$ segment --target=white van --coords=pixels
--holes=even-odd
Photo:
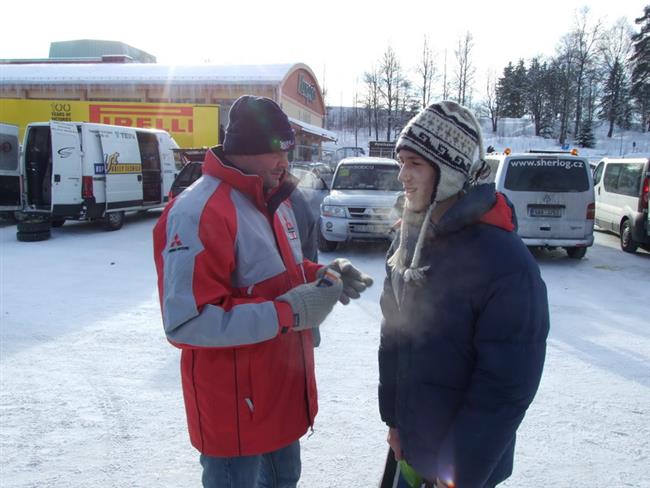
[[[13,218],[14,211],[20,210],[20,173],[19,158],[20,154],[19,135],[19,128],[15,125],[0,123],[0,212],[4,217]]]
[[[615,159],[611,158],[605,158],[600,161],[594,172],[594,181],[596,192],[596,224],[603,229],[615,232],[620,236],[620,243],[622,250],[634,253],[639,246],[650,251],[650,217],[648,213],[648,203],[650,188],[650,158],[644,157]]]
[[[168,133],[162,130],[133,128],[91,123],[53,122],[29,124],[26,129],[21,160],[23,179],[21,215],[33,217],[42,216],[56,226],[62,224],[66,219],[83,220],[101,220],[107,230],[117,230],[123,225],[125,211],[145,210],[164,206],[168,199],[168,193],[174,178],[174,157],[172,149],[179,147]]]
[[[497,191],[504,193],[514,206],[518,224],[518,233],[526,245],[532,247],[563,247],[571,259],[581,259],[594,241],[593,231],[595,210],[593,180],[588,160],[569,153],[561,153],[537,151],[528,153],[508,154],[488,154],[485,159],[492,171],[486,180],[495,182]]]

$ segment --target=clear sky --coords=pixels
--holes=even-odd
[[[620,17],[626,17],[637,31],[633,19],[641,16],[646,1],[638,0],[493,0],[489,2],[460,0],[441,2],[433,0],[390,1],[334,0],[326,1],[298,0],[188,0],[176,1],[114,0],[107,2],[35,0],[27,3],[10,0],[3,2],[3,25],[0,31],[0,58],[48,57],[50,41],[81,39],[101,39],[121,41],[155,55],[160,63],[201,63],[230,64],[303,62],[310,66],[328,92],[327,103],[334,105],[351,105],[356,85],[361,91],[363,73],[372,67],[389,45],[395,50],[404,68],[414,70],[421,55],[423,37],[427,35],[442,67],[446,48],[449,70],[453,69],[454,51],[460,37],[469,30],[474,39],[473,61],[477,80],[475,98],[481,98],[486,74],[491,68],[499,74],[508,61],[540,55],[552,55],[562,35],[571,29],[578,9],[588,4],[592,20],[601,19],[609,27]]]

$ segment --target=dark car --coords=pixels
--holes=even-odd
[[[299,180],[298,187],[300,189],[309,205],[310,209],[316,220],[320,218],[320,205],[329,192],[329,184],[326,179],[328,175],[331,183],[331,175],[324,174],[316,168],[308,166],[293,165],[290,169],[291,174],[295,176]]]
[[[202,162],[192,161],[193,162],[186,163],[176,177],[170,189],[170,199],[175,197],[197,180],[202,175]]]

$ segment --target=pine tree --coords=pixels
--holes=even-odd
[[[581,123],[580,131],[577,142],[581,147],[586,148],[595,148],[595,139],[593,131],[593,124],[591,120],[587,118]]]
[[[603,95],[601,99],[601,103],[600,118],[609,122],[609,128],[607,137],[612,138],[614,123],[624,127],[629,126],[629,119],[630,113],[629,106],[630,100],[626,77],[625,68],[617,59],[611,69],[607,80],[603,89]]]
[[[633,54],[631,58],[633,68],[631,78],[631,93],[635,101],[643,123],[644,131],[650,130],[650,4],[644,8],[644,13],[642,17],[635,19],[636,25],[641,24],[640,32],[632,36],[633,46]]]

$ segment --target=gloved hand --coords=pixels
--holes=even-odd
[[[373,279],[368,275],[364,273],[357,268],[353,266],[349,260],[344,258],[337,258],[328,265],[317,272],[317,276],[321,276],[327,268],[331,269],[339,273],[343,282],[343,290],[339,299],[342,304],[347,305],[351,299],[356,299],[360,297],[360,293],[373,284]]]
[[[343,287],[343,280],[334,278],[328,280],[326,285],[317,281],[300,285],[290,290],[276,299],[280,301],[284,301],[290,305],[297,320],[294,325],[293,329],[297,331],[318,327],[324,320],[331,311],[342,293]]]

